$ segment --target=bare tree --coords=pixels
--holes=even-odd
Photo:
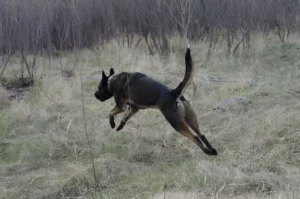
[[[171,1],[165,0],[167,6],[169,11],[179,27],[181,35],[186,41],[188,44],[188,30],[192,17],[192,15],[196,7],[197,0],[177,0]],[[176,10],[172,10],[171,6],[170,5],[171,3],[175,4]]]
[[[158,53],[163,55],[168,53],[170,36],[179,33],[184,39],[203,40],[209,42],[208,57],[213,53],[217,42],[226,41],[229,55],[241,48],[245,49],[250,47],[250,40],[252,32],[261,32],[267,37],[270,32],[275,32],[283,43],[292,32],[300,32],[299,25],[299,0],[238,0],[157,0],[153,1],[145,0],[54,0],[50,1],[30,0],[16,0],[12,1],[0,1],[0,55],[5,59],[16,53],[21,55],[21,71],[27,71],[29,76],[33,77],[37,59],[39,53],[47,52],[48,57],[57,52],[77,51],[84,47],[91,47],[104,44],[108,40],[122,37],[120,45],[126,45],[132,48],[135,36],[139,36],[138,43],[143,39],[148,46],[149,52],[153,54]]]

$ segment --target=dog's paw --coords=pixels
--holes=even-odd
[[[211,151],[211,155],[218,155],[218,153],[216,149],[212,148]]]
[[[210,155],[218,155],[218,153],[214,148],[210,149],[205,148],[203,151],[205,154]]]
[[[122,128],[123,130],[123,128],[125,124],[123,123],[122,123],[117,127],[116,131],[120,131]]]
[[[110,118],[109,123],[110,121],[110,125],[112,129],[115,128],[115,123],[113,118]]]

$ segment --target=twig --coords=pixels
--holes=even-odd
[[[0,77],[1,78],[9,62],[11,55],[12,54],[9,54],[3,68],[1,72]]]
[[[137,42],[134,47],[135,48],[139,45],[142,40],[142,38],[140,38]]]
[[[236,46],[233,51],[234,54],[238,48],[243,40],[244,40],[245,36],[247,36],[249,34],[249,30],[244,34],[243,34],[239,42]]]
[[[178,24],[178,26],[179,24],[181,28],[184,29],[184,28],[183,24],[181,24],[173,13],[166,0],[167,9],[168,8],[172,16]],[[178,10],[179,12],[179,9],[177,5],[176,0],[175,2]]]
[[[89,137],[87,131],[87,127],[85,111],[84,101],[83,88],[82,80],[82,76],[80,76],[81,91],[82,103],[82,108],[84,120],[85,133],[87,141],[90,151],[91,160],[92,164],[93,172],[95,183],[96,185],[97,183],[97,181],[95,168],[93,152],[89,139]]]

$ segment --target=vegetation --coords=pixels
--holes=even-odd
[[[0,5],[0,198],[188,198],[300,198],[300,113],[299,11],[300,5],[298,0],[228,0],[224,1],[218,0],[61,0],[42,1],[38,0],[1,0]],[[107,71],[112,67],[117,71],[140,71],[173,88],[183,79],[184,70],[185,38],[190,41],[196,72],[195,80],[185,94],[197,114],[201,130],[220,153],[217,157],[207,156],[193,143],[175,132],[158,110],[143,110],[133,117],[120,133],[109,127],[108,115],[114,104],[113,99],[101,104],[94,96],[103,69]],[[91,161],[91,151],[94,157]]]
[[[23,84],[30,84],[34,81],[37,59],[40,54],[49,58],[61,54],[66,50],[78,52],[78,50],[86,47],[91,48],[97,45],[101,47],[108,41],[115,38],[123,38],[117,41],[131,47],[138,46],[142,39],[147,45],[148,49],[151,54],[167,55],[170,50],[170,38],[177,34],[195,41],[203,40],[208,41],[207,57],[211,56],[217,42],[226,42],[228,56],[241,48],[245,50],[251,47],[251,38],[257,32],[261,32],[266,39],[269,34],[275,31],[282,43],[293,33],[299,33],[299,13],[300,5],[298,0],[268,0],[264,1],[258,0],[229,0],[225,1],[215,0],[159,0],[155,1],[143,0],[53,0],[49,1],[31,0],[2,0],[0,4],[0,54],[3,61],[0,72],[0,79],[13,55],[18,55],[20,64],[19,68],[21,80],[26,72],[31,80]],[[136,35],[140,36],[138,40],[134,40]]]
[[[70,77],[60,75],[60,58],[52,60],[49,68],[48,59],[39,58],[36,82],[26,97],[18,101],[11,101],[10,105],[0,109],[0,160],[0,198],[165,198],[299,198],[300,177],[299,100],[299,44],[296,39],[291,43],[281,44],[278,40],[266,41],[258,36],[252,43],[255,48],[250,51],[247,56],[226,56],[227,46],[219,44],[210,60],[205,60],[208,43],[201,42],[192,44],[192,53],[197,69],[197,74],[194,82],[198,89],[189,88],[185,95],[191,102],[197,114],[202,131],[219,151],[219,157],[205,156],[197,146],[174,131],[157,110],[145,110],[138,113],[120,133],[111,129],[108,122],[108,114],[113,105],[113,100],[101,104],[93,96],[100,78],[102,68],[107,71],[112,66],[117,71],[141,71],[171,87],[177,85],[183,77],[184,69],[184,50],[180,39],[173,37],[170,42],[170,53],[168,57],[150,56],[146,43],[131,48],[114,41],[107,43],[102,50],[84,50],[77,53],[66,54],[62,59],[65,68],[76,62],[78,66],[75,74]],[[80,76],[82,76],[87,128],[94,154],[97,179],[97,184],[94,181],[88,146],[85,136],[81,99]],[[218,104],[231,97],[244,97],[250,100],[252,104],[234,106],[225,111],[212,109]],[[6,72],[6,79],[11,78],[19,66],[12,61]]]

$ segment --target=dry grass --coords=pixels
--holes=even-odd
[[[4,89],[0,83],[0,109],[5,107],[9,105],[9,99],[8,95],[9,95],[7,90],[5,88]]]
[[[114,104],[113,100],[100,104],[93,95],[101,75],[102,68],[107,71],[112,66],[118,72],[125,71],[138,71],[143,72],[172,87],[178,84],[183,77],[184,67],[184,49],[177,39],[171,41],[171,54],[167,57],[150,56],[144,46],[133,49],[118,45],[113,41],[109,43],[100,51],[85,50],[80,53],[74,77],[67,78],[60,75],[60,59],[52,60],[50,67],[47,60],[39,59],[39,68],[38,75],[42,76],[26,98],[20,101],[13,101],[9,107],[0,110],[0,198],[279,198],[299,198],[300,188],[300,93],[300,65],[298,49],[300,45],[295,41],[285,44],[272,41],[265,42],[258,37],[247,57],[239,55],[227,58],[225,46],[220,45],[209,61],[205,61],[207,46],[204,42],[192,45],[192,53],[197,69],[195,81],[197,92],[190,88],[185,95],[191,102],[198,115],[201,130],[219,151],[219,157],[205,156],[197,146],[174,131],[157,110],[145,110],[138,113],[120,133],[110,128],[107,117]],[[94,184],[89,157],[89,150],[84,134],[84,128],[80,94],[80,74],[83,78],[88,130],[94,152],[98,184]],[[251,100],[251,104],[232,107],[225,111],[212,111],[213,107],[231,97],[245,97]],[[66,55],[62,61],[65,69],[72,68],[75,59],[74,55]],[[5,76],[14,75],[14,66],[12,62]],[[216,82],[210,80],[224,80],[229,82]]]

